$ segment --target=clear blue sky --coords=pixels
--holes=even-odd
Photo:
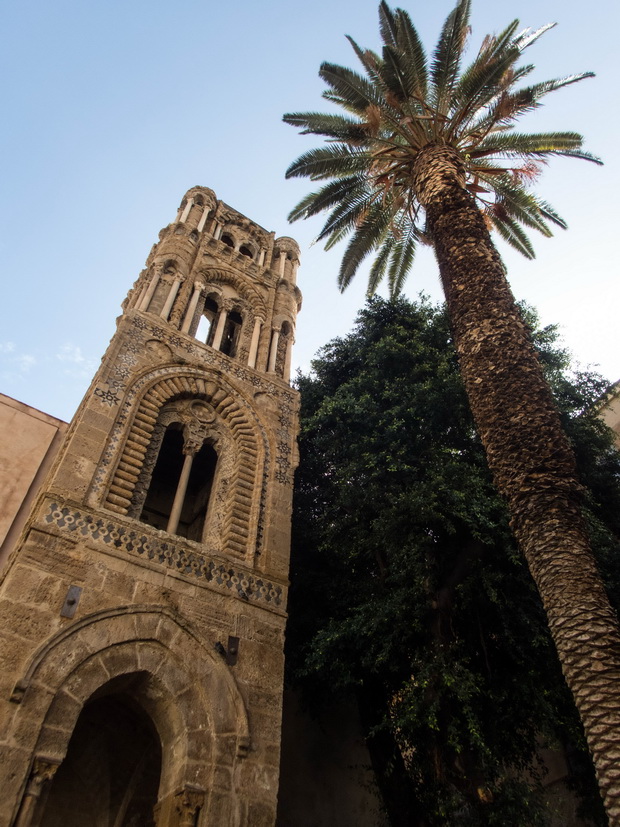
[[[296,362],[306,368],[315,351],[331,337],[347,332],[364,295],[363,277],[343,298],[334,285],[340,251],[327,254],[311,244],[320,222],[287,225],[286,214],[307,189],[306,181],[285,182],[284,168],[316,140],[302,137],[280,121],[284,111],[320,109],[322,85],[316,74],[321,60],[356,65],[345,32],[372,49],[378,45],[376,0],[335,0],[217,3],[193,0],[24,0],[5,4],[3,47],[0,55],[2,87],[0,238],[3,271],[0,340],[0,390],[66,420],[72,415],[113,332],[121,301],[137,276],[160,228],[169,223],[184,192],[196,183],[211,187],[221,199],[279,235],[293,235],[303,248],[299,283],[305,298],[297,329]],[[538,307],[545,323],[559,322],[568,346],[582,363],[598,363],[610,380],[620,377],[617,201],[620,181],[617,142],[617,3],[538,0],[474,0],[472,46],[516,17],[532,28],[556,19],[559,25],[529,51],[540,79],[593,69],[598,77],[556,93],[526,124],[531,131],[574,129],[587,135],[587,148],[605,159],[604,168],[569,159],[556,159],[545,172],[537,189],[567,220],[571,228],[549,240],[536,237],[537,260],[528,263],[501,246],[515,294]],[[453,0],[404,3],[430,49]],[[433,256],[421,256],[406,289],[411,297],[423,290],[439,301],[441,297]]]

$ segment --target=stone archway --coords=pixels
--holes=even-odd
[[[162,760],[162,745],[158,733],[139,700],[140,694],[148,690],[151,676],[146,672],[121,676],[110,681],[98,690],[82,709],[70,740],[66,756],[53,778],[48,795],[40,798],[31,827],[155,827],[154,815],[160,784]]]
[[[156,824],[161,826],[191,824],[199,811],[202,825],[222,827],[231,822],[212,811],[210,796],[216,786],[219,809],[223,798],[229,799],[228,813],[233,813],[236,793],[233,782],[235,763],[245,757],[249,746],[248,720],[245,706],[230,670],[216,653],[173,611],[155,606],[132,606],[99,612],[82,619],[56,635],[37,652],[15,690],[14,701],[19,703],[14,725],[16,730],[31,731],[30,771],[24,768],[27,779],[12,824],[16,827],[35,827],[44,809],[44,799],[56,770],[64,761],[80,715],[90,701],[109,694],[129,698],[151,722],[162,746],[161,778],[157,795]],[[231,771],[213,776],[224,755]]]

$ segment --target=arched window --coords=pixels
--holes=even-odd
[[[194,453],[184,453],[184,439],[180,423],[173,423],[165,430],[140,517],[141,521],[160,529],[200,542],[202,538],[208,505],[216,469],[217,454],[214,448],[206,442]],[[184,480],[184,473],[189,465],[189,476]]]
[[[242,245],[239,250],[240,254],[241,254],[251,259],[255,258],[252,251],[248,246],[244,245]]]
[[[223,353],[231,357],[236,356],[237,347],[243,319],[238,311],[232,311],[228,314],[224,329],[221,344],[219,349]]]
[[[228,234],[224,234],[223,236],[222,234],[221,240],[225,245],[234,249],[235,245],[234,240]]]
[[[205,342],[206,344],[211,345],[214,337],[217,319],[219,314],[219,309],[217,301],[212,296],[208,296],[205,301],[204,309],[197,328],[196,337],[199,341]]]

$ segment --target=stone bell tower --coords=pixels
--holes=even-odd
[[[292,342],[301,296],[296,284],[299,248],[291,238],[278,238],[217,199],[211,190],[197,186],[187,193],[174,221],[162,231],[125,303],[112,341],[70,427],[0,582],[0,827],[115,825],[210,827],[274,825],[279,764],[284,632],[293,469],[296,463],[297,395],[288,384]]]

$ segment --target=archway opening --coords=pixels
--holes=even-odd
[[[64,760],[54,777],[39,825],[43,827],[132,827],[154,827],[153,809],[156,805],[161,774],[162,754],[160,739],[150,718],[130,695],[123,691],[92,698],[84,707],[78,719]],[[131,677],[143,682],[145,675],[141,673]],[[110,692],[116,682],[111,681]]]
[[[166,530],[184,460],[183,451],[183,437],[180,429],[180,425],[176,423],[166,429],[157,458],[140,518],[144,522],[159,529]]]
[[[220,349],[221,352],[231,357],[236,355],[237,346],[242,324],[242,318],[239,312],[232,310],[228,315],[224,329]]]
[[[217,453],[211,445],[205,443],[194,457],[180,519],[176,533],[196,542],[201,542],[202,538],[217,461]]]
[[[178,522],[176,528],[169,528],[169,522],[185,459],[183,448],[184,442],[180,423],[174,423],[166,429],[157,458],[140,517],[141,521],[162,530],[169,530],[178,535],[198,542],[202,540],[207,511],[217,464],[217,453],[211,444],[205,442],[194,456]]]
[[[203,312],[201,316],[196,334],[197,339],[211,345],[215,334],[216,322],[219,312],[218,302],[210,296],[205,301]]]

